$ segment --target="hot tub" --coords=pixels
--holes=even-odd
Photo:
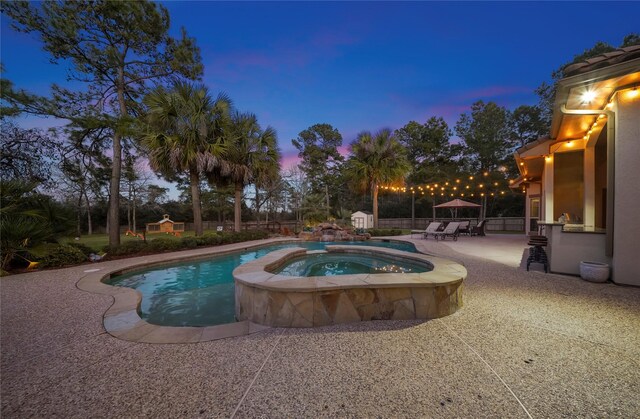
[[[261,258],[238,267],[233,272],[235,282],[236,318],[274,327],[311,327],[371,320],[387,320],[432,319],[453,314],[462,304],[462,284],[467,275],[466,269],[461,265],[452,261],[427,255],[383,248],[335,245],[327,247],[325,257],[334,260],[383,260],[389,270],[370,273],[348,273],[337,275],[283,275],[282,271],[300,261],[317,259],[324,253],[298,248],[284,249],[272,252]],[[425,268],[423,272],[407,272],[406,266]]]

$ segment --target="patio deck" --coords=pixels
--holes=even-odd
[[[431,321],[380,321],[307,329],[270,329],[252,335],[194,344],[147,344],[124,342],[105,333],[101,317],[113,302],[112,297],[87,293],[76,288],[76,283],[93,265],[0,278],[1,313],[1,416],[128,417],[336,417],[638,417],[640,409],[640,289],[584,282],[578,278],[525,271],[518,266],[525,244],[524,236],[489,236],[482,238],[461,237],[458,242],[413,239],[421,250],[465,263],[469,274],[465,284],[465,306],[454,315]]]

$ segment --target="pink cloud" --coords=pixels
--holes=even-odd
[[[298,70],[320,60],[325,61],[341,54],[340,48],[355,43],[359,40],[353,35],[326,30],[313,35],[310,39],[288,40],[277,42],[269,47],[268,50],[238,50],[227,53],[217,53],[212,61],[205,68],[211,68],[216,75],[231,77],[235,80],[241,79],[246,70],[264,69],[275,72],[293,68]]]
[[[295,154],[283,155],[280,160],[280,162],[282,170],[287,170],[293,168],[299,164],[301,159],[298,157],[297,153]]]

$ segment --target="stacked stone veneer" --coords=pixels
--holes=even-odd
[[[463,303],[462,297],[463,281],[468,273],[463,266],[448,260],[382,248],[350,246],[329,246],[327,251],[372,254],[379,253],[397,260],[408,259],[430,263],[435,267],[430,273],[396,274],[390,273],[374,274],[344,275],[328,277],[293,277],[274,274],[270,272],[290,259],[306,253],[304,249],[284,249],[271,253],[260,259],[241,266],[234,270],[237,320],[247,320],[264,325],[280,327],[310,327],[373,320],[388,320],[431,319],[446,316],[455,312]]]

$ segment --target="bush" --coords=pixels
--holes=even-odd
[[[146,252],[148,248],[148,244],[144,241],[128,241],[123,243],[116,247],[106,246],[103,250],[110,255],[116,256],[120,256],[129,255]]]
[[[148,247],[149,251],[153,252],[172,251],[181,250],[183,247],[182,241],[177,239],[166,237],[168,238],[156,238],[148,242]]]
[[[200,245],[199,242],[196,237],[185,237],[181,239],[181,244],[182,248],[190,249],[198,247]]]
[[[222,237],[219,235],[215,233],[208,233],[201,236],[196,237],[199,246],[212,246],[222,244]]]
[[[209,233],[196,237],[184,237],[179,239],[170,236],[151,239],[146,242],[142,241],[127,241],[114,248],[106,246],[103,250],[111,256],[123,256],[138,255],[195,248],[203,246],[213,246],[267,238],[270,235],[264,231],[245,231],[237,233],[233,232]],[[74,247],[78,247],[83,245],[77,243],[73,243]]]
[[[87,260],[87,256],[76,247],[68,245],[57,245],[49,249],[45,255],[40,258],[40,267],[59,267],[79,264]]]
[[[401,229],[381,229],[377,228],[379,229],[368,229],[367,232],[373,236],[395,236],[402,235],[403,233]]]
[[[90,254],[95,253],[96,253],[93,249],[85,244],[77,242],[72,242],[70,243],[66,243],[67,245],[75,248],[79,250],[88,258]]]

